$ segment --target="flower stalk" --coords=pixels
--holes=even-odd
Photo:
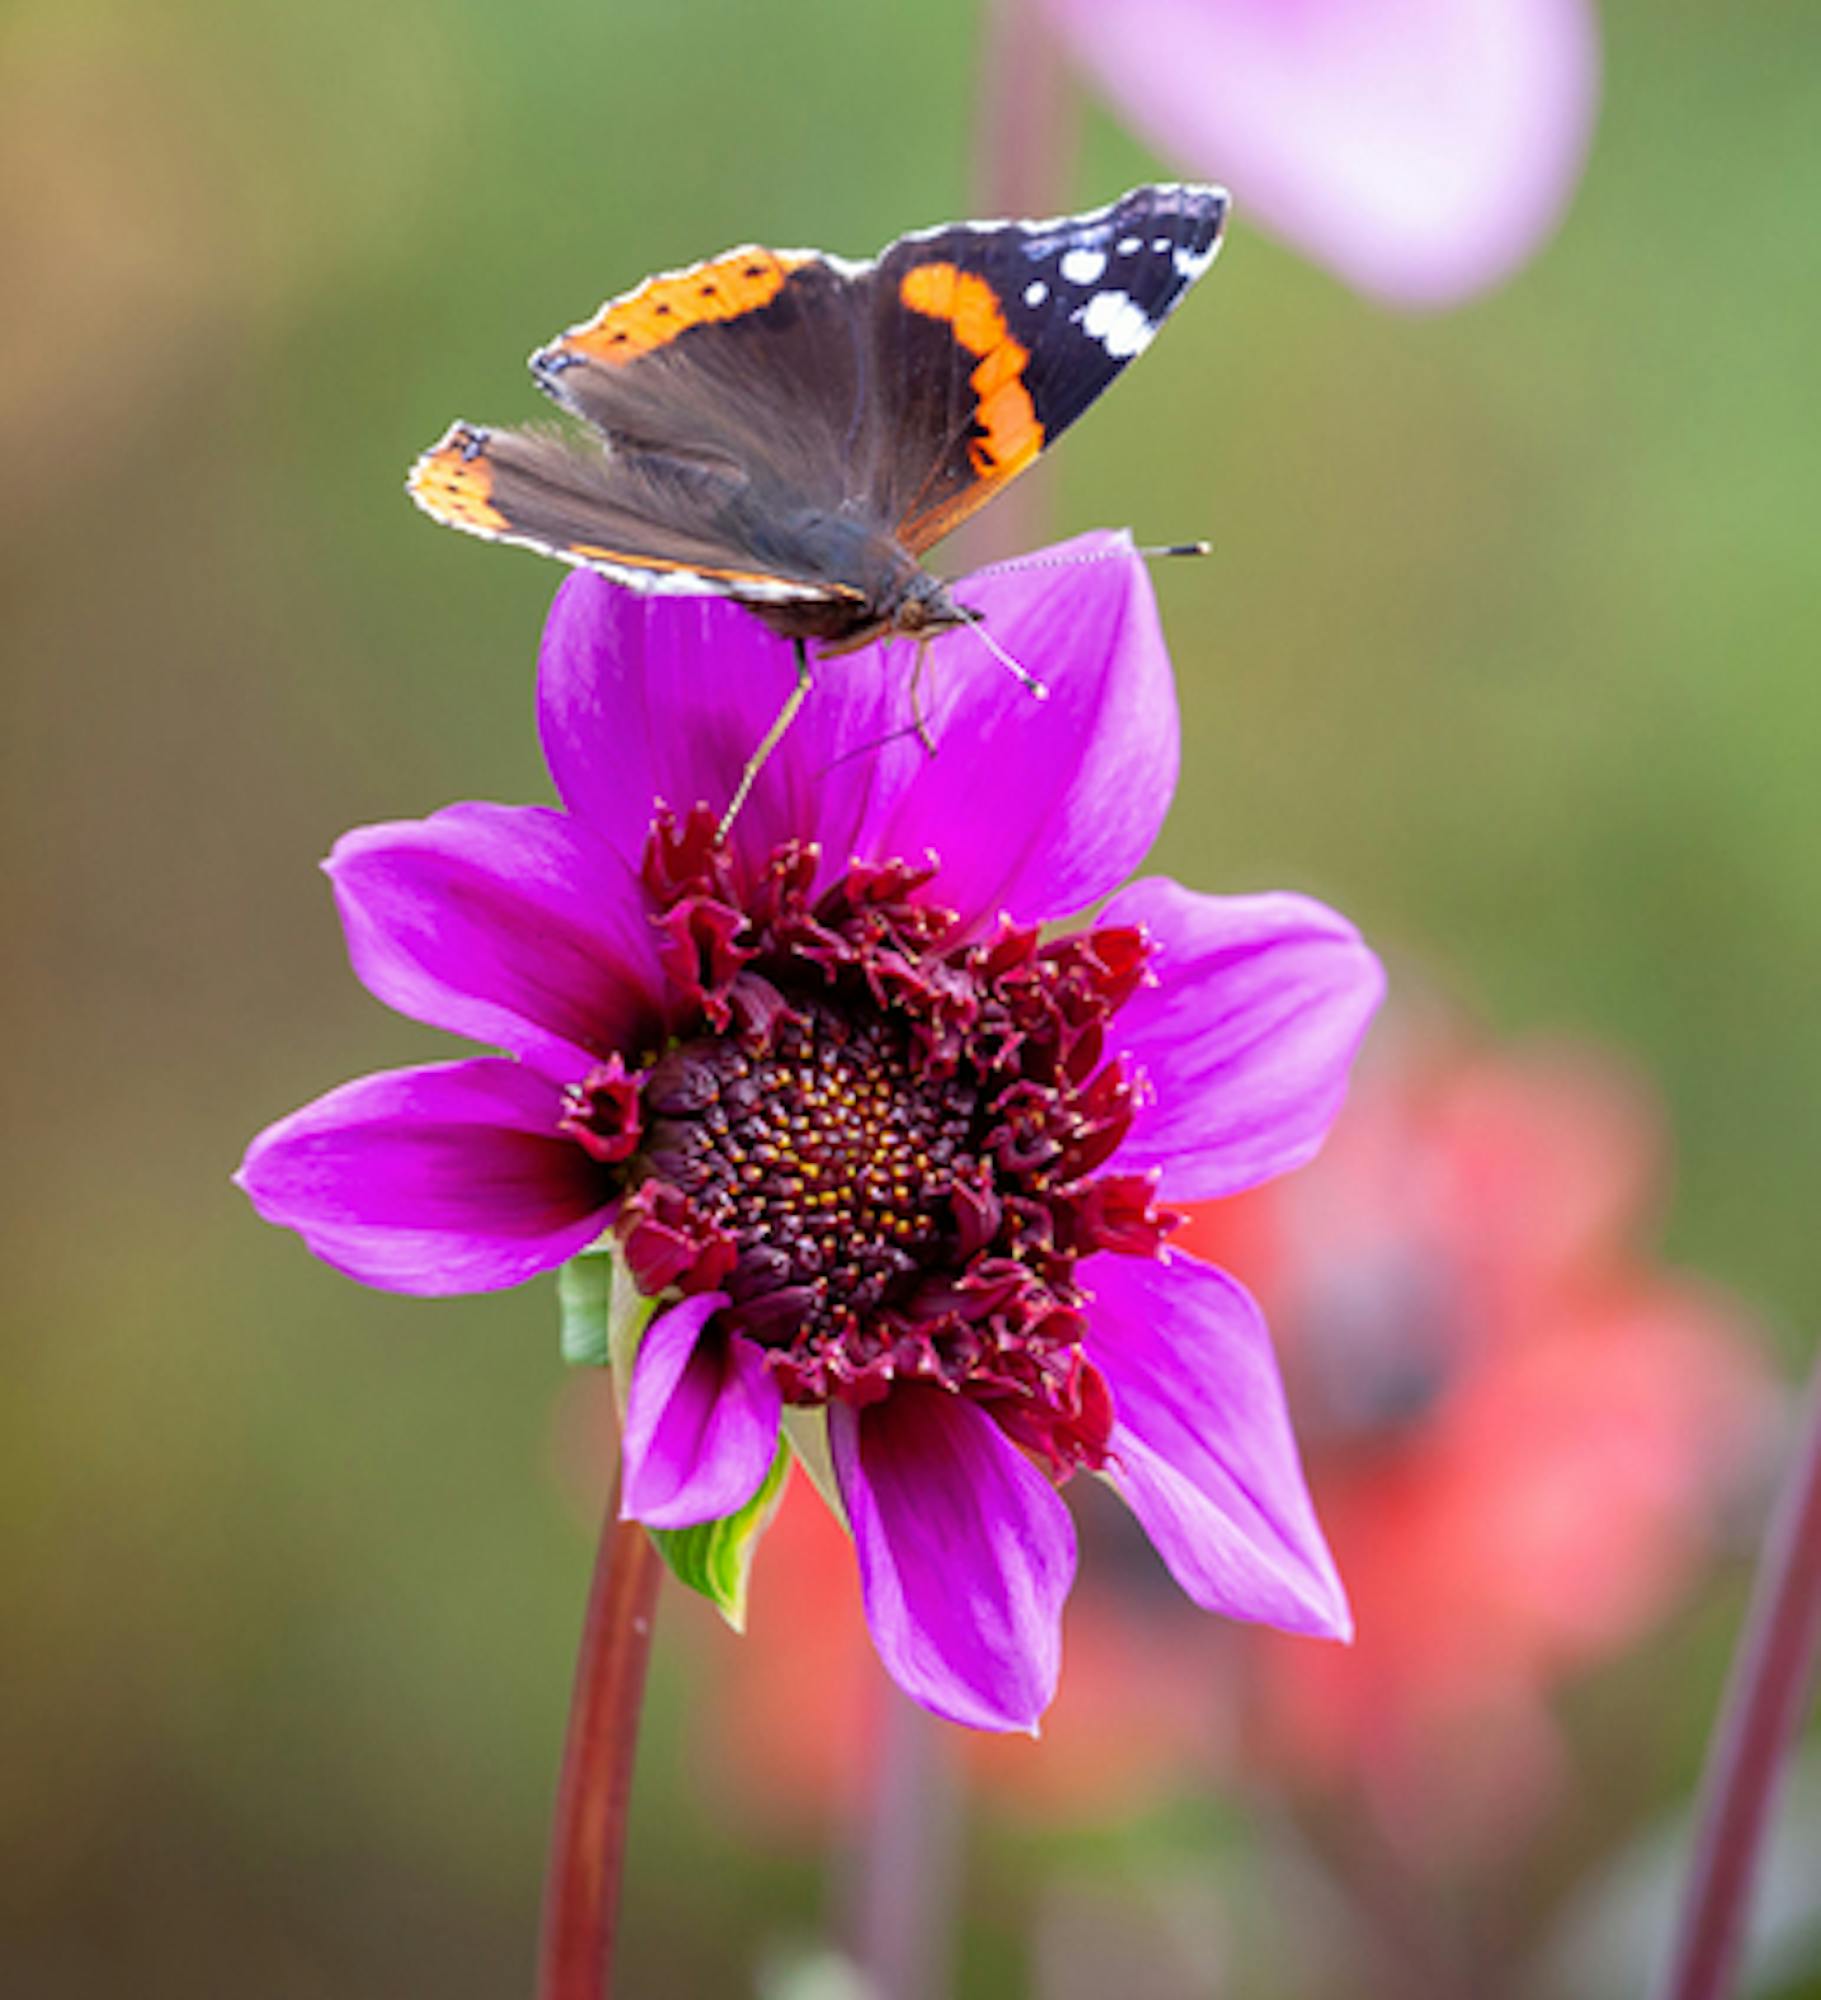
[[[620,1887],[637,1739],[662,1561],[642,1525],[621,1518],[618,1477],[607,1508],[583,1629],[559,1785],[545,1896],[538,2000],[606,2000],[611,1991]]]
[[[1801,1441],[1782,1501],[1769,1534],[1703,1782],[1688,1890],[1661,2000],[1721,2000],[1735,1990],[1760,1854],[1821,1657],[1821,1365],[1818,1361],[1808,1394]]]
[[[974,112],[971,191],[975,214],[988,217],[1045,216],[1065,207],[1078,149],[1078,102],[1059,41],[1036,0],[991,0],[984,17]],[[998,561],[1028,552],[1046,540],[1052,469],[1039,465],[1023,476],[970,531],[970,546],[977,562]]]

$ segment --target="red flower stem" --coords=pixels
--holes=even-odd
[[[1821,1655],[1821,1362],[1819,1358],[1809,1392],[1800,1448],[1766,1542],[1702,1784],[1688,1888],[1662,2000],[1724,2000],[1735,1988],[1759,1857]]]
[[[606,1512],[584,1623],[560,1778],[545,1896],[538,2000],[606,2000],[610,1992],[629,1803],[646,1672],[662,1563],[654,1544],[641,1524],[620,1520],[618,1476]]]

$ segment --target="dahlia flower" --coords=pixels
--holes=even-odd
[[[1187,1595],[1209,1609],[1310,1634],[1345,1635],[1346,1604],[1306,1493],[1263,1318],[1233,1279],[1168,1247],[1172,1201],[1204,1200],[1257,1183],[1308,1158],[1332,1121],[1381,984],[1377,963],[1340,916],[1294,894],[1213,898],[1158,879],[1118,888],[1156,836],[1177,775],[1175,699],[1147,576],[1125,540],[1100,536],[964,587],[1000,642],[1052,685],[1038,706],[964,633],[931,654],[930,754],[907,727],[908,649],[832,662],[725,840],[716,817],[793,678],[789,648],[730,605],[637,598],[581,573],[560,590],[541,650],[539,717],[562,809],[471,804],[346,835],[327,863],[358,977],[403,1014],[505,1052],[357,1079],[277,1123],[253,1142],[239,1178],[260,1213],[355,1279],[419,1295],[488,1290],[567,1265],[572,1306],[599,1305],[623,1386],[622,1504],[664,1540],[728,1526],[743,1565],[796,1451],[851,1528],[873,1642],[899,1685],[934,1712],[981,1728],[1030,1729],[1053,1694],[1076,1540],[1059,1487],[1077,1472],[1103,1474],[1128,1502]],[[1045,927],[1111,898],[1087,924],[1059,936]]]

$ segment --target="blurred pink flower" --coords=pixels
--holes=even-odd
[[[1582,170],[1597,106],[1599,57],[1596,19],[1586,0],[1123,0],[1041,0],[1069,46],[1141,136],[1189,170],[1225,180],[1246,213],[1363,291],[1411,308],[1447,306],[1504,279],[1534,252],[1558,221]]]

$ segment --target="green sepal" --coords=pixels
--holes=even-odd
[[[634,1361],[647,1328],[660,1309],[661,1301],[639,1292],[616,1241],[606,1253],[613,1274],[607,1305],[607,1347],[619,1420],[624,1426]]]
[[[750,1573],[758,1542],[770,1524],[781,1501],[792,1458],[790,1446],[781,1440],[769,1472],[753,1497],[734,1514],[684,1529],[648,1529],[656,1546],[678,1580],[710,1600],[736,1632],[744,1630]]]
[[[835,1473],[828,1436],[827,1411],[822,1408],[787,1405],[782,1414],[783,1431],[790,1448],[822,1499],[843,1529],[851,1532]]]
[[[562,1354],[571,1365],[610,1368],[620,1417],[624,1421],[628,1383],[640,1342],[660,1302],[639,1292],[612,1235],[605,1235],[558,1269],[558,1285]]]
[[[612,1262],[605,1246],[593,1247],[571,1258],[558,1269],[557,1280],[562,1356],[569,1365],[581,1367],[603,1367],[610,1364],[608,1333],[610,1302],[614,1276]]]

